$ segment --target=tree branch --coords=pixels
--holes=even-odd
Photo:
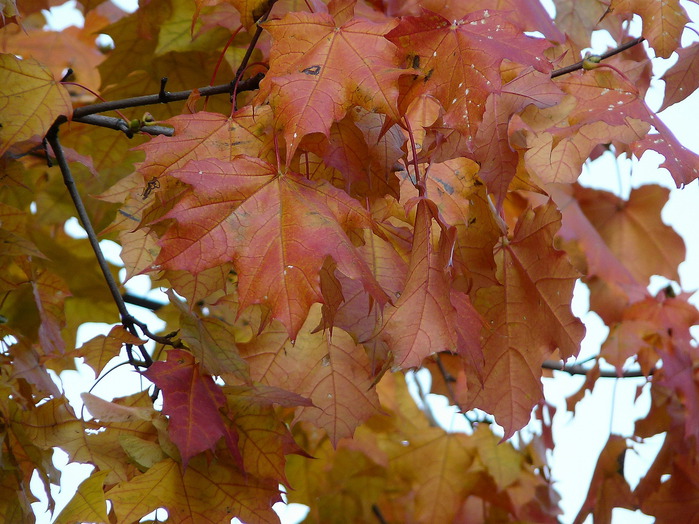
[[[571,375],[586,375],[590,370],[579,364],[566,365],[559,361],[547,360],[542,363],[542,368],[557,371],[565,372]],[[620,375],[615,371],[600,371],[600,378],[646,378],[654,373],[651,371],[648,376],[640,370],[631,370],[629,371],[625,371]]]
[[[101,270],[120,314],[123,324],[127,330],[136,336],[140,336],[135,328],[133,320],[127,309],[100,246],[97,237],[77,188],[58,137],[59,123],[57,122],[50,128],[46,138],[52,149],[57,162],[63,176],[64,182],[72,199],[82,226],[86,232],[90,243],[94,252]],[[143,345],[139,346],[143,360],[139,361],[134,358],[131,350],[132,346],[127,344],[127,350],[129,357],[129,362],[136,367],[149,367],[152,363],[152,359]]]
[[[160,93],[106,102],[102,102],[85,106],[75,109],[72,116],[72,120],[79,120],[86,116],[113,110],[165,103],[186,100],[191,94],[193,90],[182,91],[171,93],[164,90],[164,86],[161,85]],[[202,97],[227,93],[232,94],[234,87],[231,83],[215,86],[208,86],[197,89]],[[238,92],[254,90],[259,88],[259,84],[264,75],[260,73],[255,76],[239,83],[237,90]]]
[[[121,131],[129,138],[133,137],[134,133],[127,122],[121,118],[100,115],[93,114],[73,119],[73,122],[78,122]],[[143,125],[137,130],[152,135],[160,135],[173,136],[174,130],[170,127],[154,125]]]
[[[599,59],[602,60],[606,59],[624,51],[644,41],[644,37],[638,37],[616,48],[599,55]],[[566,67],[553,71],[550,76],[553,78],[567,74],[577,70],[583,69],[584,60],[581,61]]]
[[[135,295],[128,293],[124,293],[122,296],[124,302],[151,310],[152,311],[156,311],[160,309],[166,305],[166,304]]]
[[[243,91],[239,82],[247,67],[250,58],[262,33],[261,23],[266,21],[277,0],[271,0],[268,4],[268,9],[256,23],[256,30],[249,44],[245,54],[242,60],[231,84],[233,88],[231,95],[234,108],[237,111],[236,94]]]
[[[476,421],[472,420],[468,415],[467,411],[463,409],[457,399],[454,391],[452,385],[455,379],[448,371],[441,360],[439,353],[434,355],[434,359],[443,378],[448,394],[449,399],[457,408],[462,414],[471,428],[474,429]]]

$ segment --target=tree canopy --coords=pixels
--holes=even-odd
[[[586,500],[574,521],[609,522],[613,508],[639,509],[661,523],[699,513],[699,348],[689,329],[699,322],[689,291],[680,289],[677,266],[687,257],[683,239],[660,218],[670,191],[654,184],[638,187],[626,198],[577,183],[584,163],[605,154],[630,158],[656,151],[677,188],[699,179],[699,156],[684,147],[644,99],[654,78],[651,57],[679,57],[665,75],[664,109],[689,97],[699,86],[698,43],[680,46],[689,18],[679,0],[556,0],[553,18],[537,1],[343,0],[148,0],[130,14],[108,0],[78,0],[85,24],[57,32],[47,29],[42,11],[64,0],[0,0],[0,519],[11,523],[32,520],[30,480],[37,475],[53,510],[50,486],[62,483],[51,456],[60,448],[74,461],[95,466],[54,522],[136,522],[157,508],[166,508],[170,522],[279,522],[271,505],[286,498],[310,506],[308,522],[556,522],[562,510],[549,465],[553,409],[543,396],[542,378],[556,370],[587,375],[581,391],[568,400],[570,411],[602,375],[646,377],[652,406],[631,435],[611,435],[598,460]],[[68,402],[58,374],[76,368],[76,358],[106,382],[114,365],[127,364],[143,376],[143,389],[108,400],[84,391],[82,412]],[[429,368],[433,393],[444,395],[469,420],[469,432],[448,432],[406,388],[406,371]],[[575,363],[586,328],[570,310],[574,287],[579,280],[590,290],[590,306],[611,330],[594,363]],[[647,473],[632,490],[624,475],[624,455],[639,441],[664,433],[664,444]],[[123,280],[146,274],[170,299],[163,305],[127,294]],[[88,321],[115,325],[77,348],[77,329]],[[107,239],[119,244],[124,268],[107,262],[98,242]],[[153,309],[167,327],[155,333],[132,304]],[[605,30],[616,45],[589,53],[593,32]],[[540,434],[510,440],[533,417],[540,422]],[[77,216],[88,238],[69,236],[64,224]],[[675,282],[656,294],[647,288],[654,274]],[[635,16],[642,20],[641,36],[630,30]]]

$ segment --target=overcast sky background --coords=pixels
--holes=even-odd
[[[638,400],[634,401],[637,387],[646,383],[643,379],[599,379],[593,393],[578,404],[575,417],[565,411],[565,398],[579,389],[585,379],[557,372],[554,379],[544,379],[546,399],[558,408],[554,422],[555,449],[550,464],[564,512],[562,523],[572,522],[584,500],[597,458],[610,433],[632,435],[634,420],[644,417],[649,407],[648,386]],[[670,200],[663,212],[663,219],[683,237],[687,246],[687,260],[680,266],[681,288],[692,293],[699,288],[699,188],[697,181],[678,191],[667,171],[657,169],[663,158],[654,152],[647,152],[641,160],[617,160],[609,153],[585,166],[580,182],[586,186],[609,190],[626,198],[632,189],[652,182],[672,189]],[[693,121],[699,116],[699,95],[695,93],[688,99],[665,110],[660,116],[686,147],[699,152],[699,137]],[[596,314],[588,312],[588,295],[585,285],[577,285],[573,310],[586,324],[587,331],[578,362],[597,354],[609,331]],[[56,516],[72,497],[80,482],[90,474],[92,466],[67,464],[67,455],[60,450],[55,452],[54,461],[63,472],[61,492],[55,487],[53,494],[57,502]],[[122,366],[91,391],[107,400],[143,389],[143,379],[127,366]],[[636,453],[627,453],[625,465],[626,478],[633,488],[652,462],[663,441],[662,435],[633,446]],[[62,385],[77,412],[81,407],[80,394],[94,386],[95,376],[89,367],[78,365],[79,372],[67,371],[61,374]],[[448,405],[445,398],[431,395],[429,401],[442,426],[451,431],[468,431],[464,418]],[[82,25],[82,16],[74,9],[75,1],[53,10],[49,23],[56,31],[69,25]],[[150,290],[150,279],[141,275],[130,280],[126,287],[135,294],[167,302],[167,297],[158,290]],[[50,523],[40,481],[35,477],[32,489],[40,499],[34,506],[39,524]],[[78,346],[97,335],[108,332],[111,326],[104,324],[84,324],[78,332]],[[615,509],[614,520],[625,524],[650,523],[654,520],[637,512]],[[307,513],[303,506],[287,508],[277,505],[284,524],[300,521]],[[132,312],[155,332],[164,324],[147,310],[133,306]],[[662,102],[664,83],[656,79],[647,100],[652,109],[658,109]],[[614,44],[604,32],[594,37],[592,53],[600,53]],[[110,261],[121,265],[118,245],[105,240],[102,244]],[[674,54],[669,60],[654,59],[654,70],[658,77],[677,60]],[[683,5],[692,19],[699,20],[699,6],[683,1]],[[692,31],[686,30],[682,40],[683,47],[699,39]],[[668,280],[657,277],[650,284],[654,293],[666,285]],[[128,10],[135,10],[136,0],[123,0],[116,3]],[[418,372],[418,378],[428,390],[429,372]],[[76,236],[83,233],[74,219],[68,227]],[[544,0],[544,5],[553,13],[553,5]],[[699,340],[699,328],[695,327],[694,338]],[[697,294],[691,300],[697,305]]]

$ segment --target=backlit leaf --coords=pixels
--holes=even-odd
[[[311,399],[313,406],[297,408],[295,420],[309,421],[325,430],[335,446],[341,438],[353,436],[355,427],[378,411],[378,399],[372,384],[369,361],[362,346],[356,344],[346,332],[336,327],[331,334],[327,332],[313,332],[320,320],[320,307],[314,306],[293,344],[286,333],[273,325],[253,343],[241,345],[241,352],[250,363],[252,378],[266,384],[295,391]]]
[[[78,521],[102,522],[106,522],[108,519],[106,511],[107,507],[103,489],[103,485],[107,472],[103,471],[94,473],[79,485],[76,493],[53,522],[57,524],[66,524]]]
[[[55,120],[60,116],[71,116],[72,108],[67,90],[57,82],[46,68],[34,59],[22,60],[10,54],[0,54],[0,82],[3,86],[3,97],[0,108],[2,115],[0,122],[0,155],[4,154],[14,143],[30,139],[35,136],[43,137]]]
[[[251,477],[246,478],[231,465],[222,465],[215,462],[209,465],[203,457],[194,459],[183,473],[181,465],[168,458],[156,464],[145,473],[118,484],[106,493],[106,497],[111,500],[118,519],[125,522],[136,521],[158,507],[165,507],[172,518],[176,520],[217,524],[234,516],[249,522],[278,523],[279,519],[270,507],[273,503],[281,500],[276,482],[260,481]]]
[[[168,431],[173,441],[179,448],[185,468],[193,456],[205,450],[213,448],[222,436],[234,457],[240,459],[237,443],[237,436],[223,421],[219,409],[225,405],[225,397],[210,375],[201,374],[199,367],[191,354],[181,350],[173,349],[167,352],[167,362],[156,362],[143,374],[163,391],[163,410],[170,418]]]
[[[545,205],[525,212],[518,222],[511,239],[503,239],[496,255],[500,285],[480,290],[474,304],[487,320],[483,345],[485,362],[483,386],[469,390],[470,404],[492,412],[505,430],[505,437],[509,436],[528,422],[532,407],[542,399],[541,364],[556,348],[564,359],[577,354],[585,329],[580,320],[572,315],[569,305],[577,272],[570,264],[565,253],[554,248],[553,237],[560,226],[560,214],[551,202]],[[502,383],[508,383],[507,393],[503,394]]]

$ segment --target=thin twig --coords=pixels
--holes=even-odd
[[[124,293],[122,297],[126,303],[138,306],[152,311],[156,311],[160,309],[166,305],[166,304],[143,297],[138,296],[128,293]]]
[[[112,129],[123,132],[128,138],[132,138],[134,134],[133,130],[129,126],[128,122],[120,118],[93,114],[73,119],[73,121]],[[143,125],[137,130],[152,135],[158,135],[173,136],[175,130],[170,127],[154,125]]]
[[[72,120],[80,119],[88,115],[127,108],[186,100],[191,94],[193,90],[189,90],[176,92],[165,92],[163,88],[163,91],[155,94],[87,105],[74,110]],[[202,97],[228,93],[232,93],[232,87],[230,83],[216,86],[207,86],[198,89]],[[259,84],[264,75],[260,72],[259,74],[239,83],[238,92],[254,90],[259,88]]]
[[[123,323],[127,330],[137,337],[139,336],[131,317],[103,254],[96,235],[74,180],[58,137],[59,124],[55,123],[50,129],[46,138],[52,149],[58,165],[63,176],[64,182],[72,199],[82,226],[86,232],[90,243],[94,252],[101,270],[120,314]],[[131,364],[138,367],[149,367],[153,361],[143,345],[139,346],[143,360],[139,361],[134,358],[130,350],[131,345],[127,345],[127,350]]]
[[[638,37],[616,48],[599,55],[600,61],[622,52],[640,43],[645,40],[644,37]],[[550,76],[554,78],[570,73],[574,71],[583,69],[584,59],[574,64],[560,69],[558,69],[553,71]]]
[[[236,98],[238,93],[243,91],[240,80],[246,69],[251,56],[262,33],[262,28],[260,24],[266,21],[276,1],[277,0],[271,0],[269,3],[269,7],[262,17],[256,22],[256,30],[249,44],[245,54],[234,77],[230,84],[231,88],[231,99],[234,109],[237,110]]]
[[[541,368],[564,372],[573,375],[586,375],[591,370],[579,364],[570,365],[566,365],[559,361],[547,360],[543,362]],[[615,371],[600,371],[600,378],[646,378],[654,374],[652,369],[647,375],[641,370],[629,370],[619,374]]]
[[[439,354],[435,354],[434,359],[442,376],[447,390],[448,396],[451,401],[460,411],[472,429],[475,429],[475,421],[470,418],[465,410],[461,406],[457,399],[454,391],[452,385],[456,380],[447,370],[442,361]]]
[[[387,522],[383,516],[383,515],[380,509],[377,504],[372,504],[372,511],[375,517],[376,517],[379,524],[387,524]]]

